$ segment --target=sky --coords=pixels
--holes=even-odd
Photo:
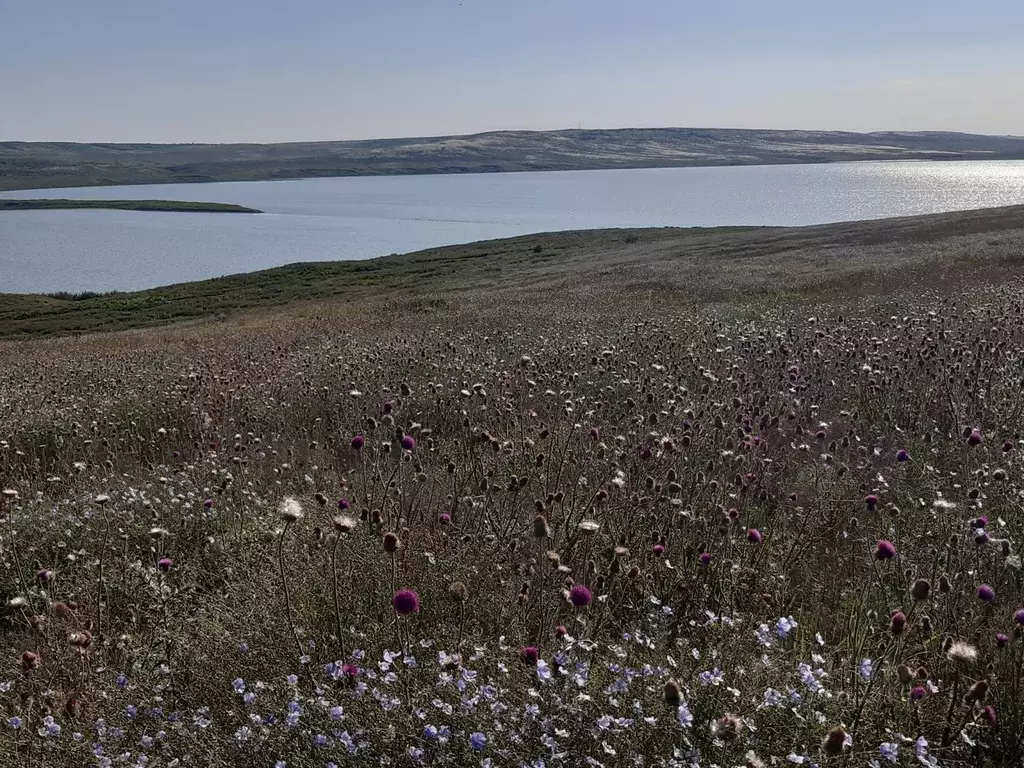
[[[857,0],[362,0],[0,0],[0,141],[191,142],[273,142],[443,135],[507,129],[607,128],[673,126],[872,130],[941,130],[1024,135],[1024,3],[1019,0]]]

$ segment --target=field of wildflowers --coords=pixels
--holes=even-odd
[[[480,296],[441,312],[367,313],[257,329],[225,326],[10,344],[0,354],[0,765],[7,766],[516,766],[1020,766],[1024,760],[1024,619],[1021,427],[1024,410],[1024,305],[1019,288],[1005,287],[777,307],[687,306],[584,291],[545,303]]]

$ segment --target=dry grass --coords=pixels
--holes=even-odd
[[[570,282],[574,261],[534,284],[312,302],[297,313],[243,314],[225,323],[3,344],[0,360],[0,481],[5,489],[0,548],[0,766],[149,765],[162,766],[553,765],[630,765],[883,764],[894,747],[899,764],[1020,765],[1024,735],[1021,545],[1024,304],[1016,278],[987,283],[981,273],[963,293],[958,252],[994,270],[987,248],[1013,255],[1021,233],[1015,224],[994,235],[990,217],[981,233],[904,221],[898,247],[909,264],[946,264],[947,278],[920,270],[921,285],[838,297],[850,253],[880,271],[896,245],[883,225],[860,225],[826,253],[812,231],[765,234],[753,254],[749,233],[719,235],[727,279],[699,259],[700,239],[608,247],[593,280]],[[714,280],[770,281],[783,252],[789,264],[828,262],[778,292],[807,292],[800,302],[775,302],[712,290]],[[399,617],[390,600],[402,588],[418,592],[420,611]],[[285,497],[298,499],[305,516],[292,522],[280,516]],[[574,608],[566,594],[586,585],[593,602]],[[343,498],[356,527],[335,521]],[[879,541],[892,542],[895,557],[878,559]],[[991,603],[978,598],[982,583],[995,589]],[[540,662],[523,662],[524,648],[536,648]],[[689,284],[701,301],[681,301]],[[682,247],[694,261],[679,271]]]

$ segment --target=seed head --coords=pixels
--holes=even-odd
[[[733,714],[727,713],[717,720],[711,723],[711,731],[713,735],[726,742],[734,741],[742,730],[743,722],[741,718]]]
[[[846,744],[847,734],[845,730],[842,726],[836,726],[829,731],[822,744],[822,748],[826,755],[830,757],[834,757],[841,754]]]
[[[449,585],[448,591],[452,598],[454,600],[458,603],[464,603],[468,598],[468,591],[466,585],[462,582],[456,581]]]
[[[963,698],[967,704],[980,703],[986,699],[989,689],[989,683],[985,680],[981,680],[972,685]]]
[[[678,707],[681,702],[681,692],[679,684],[674,680],[670,680],[664,685],[663,696],[664,700],[670,707]]]
[[[928,598],[931,589],[931,585],[929,581],[925,579],[916,580],[911,589],[911,594],[914,600],[919,602]]]
[[[284,497],[280,503],[278,508],[278,512],[281,519],[288,523],[295,523],[303,517],[303,510],[300,502],[296,499],[292,497]]]
[[[399,550],[401,546],[401,542],[398,536],[392,532],[384,533],[383,540],[383,548],[385,552],[393,554]]]
[[[356,526],[358,521],[354,518],[346,515],[340,515],[340,514],[333,517],[332,523],[335,531],[342,534],[350,533]]]
[[[78,649],[79,651],[84,653],[91,645],[93,641],[93,635],[87,630],[83,630],[81,631],[71,633],[68,638],[69,644]]]
[[[533,525],[533,534],[535,538],[540,539],[550,537],[551,533],[547,520],[543,515],[538,515],[534,518]]]
[[[40,658],[38,654],[27,650],[22,653],[21,660],[22,669],[27,672],[28,671],[37,669],[40,665]]]
[[[949,648],[946,652],[947,659],[955,663],[964,666],[971,666],[977,661],[978,655],[976,648],[964,642],[956,641]]]

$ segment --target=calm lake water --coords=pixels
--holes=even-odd
[[[360,259],[442,245],[545,231],[610,227],[749,225],[796,225],[895,216],[1024,203],[1024,161],[975,161],[971,162],[892,162],[807,165],[316,179],[288,181],[132,186],[9,192],[0,196],[94,199],[164,199],[235,203],[267,211],[262,215],[161,213],[91,210],[0,212],[0,293],[135,289],[256,270],[301,261]]]

